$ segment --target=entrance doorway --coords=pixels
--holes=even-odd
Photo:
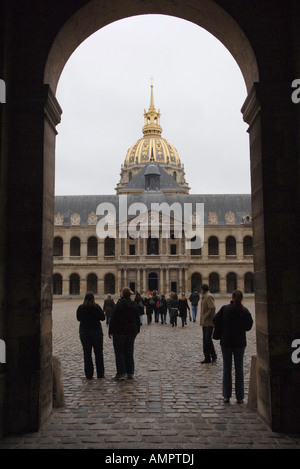
[[[158,290],[158,277],[157,273],[153,272],[150,272],[148,276],[148,291],[149,289],[152,293],[153,290]]]
[[[196,291],[200,292],[200,288],[202,283],[202,278],[201,274],[196,272],[195,274],[194,272],[191,278],[191,292],[195,290],[198,290]]]

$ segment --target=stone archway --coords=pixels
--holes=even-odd
[[[197,24],[207,30],[223,43],[235,59],[241,69],[248,92],[255,82],[259,82],[259,73],[256,58],[252,48],[245,34],[233,17],[231,16],[213,0],[202,0],[200,4],[186,4],[185,0],[180,0],[175,6],[173,2],[163,2],[155,1],[147,5],[136,0],[132,0],[125,5],[119,2],[118,9],[108,9],[104,6],[100,5],[98,0],[91,0],[72,15],[58,33],[53,43],[46,62],[44,77],[44,83],[49,84],[51,90],[55,93],[60,75],[69,57],[78,46],[93,33],[110,23],[126,17],[145,14],[162,14],[179,17]]]
[[[300,72],[299,54],[300,40],[298,24],[300,17],[300,4],[293,2],[289,15],[283,15],[286,2],[278,0],[276,9],[264,3],[257,11],[250,0],[245,0],[242,6],[235,0],[217,0],[165,1],[115,0],[112,5],[98,0],[67,2],[52,0],[39,7],[38,2],[28,1],[16,10],[13,0],[0,7],[1,19],[0,25],[6,45],[0,44],[0,69],[7,86],[6,104],[1,117],[1,154],[0,261],[1,321],[4,325],[9,370],[0,374],[0,395],[5,395],[4,411],[0,412],[1,430],[6,433],[38,430],[52,410],[51,320],[52,294],[53,205],[54,182],[55,128],[60,119],[61,109],[55,97],[56,87],[63,68],[73,51],[91,34],[107,24],[132,15],[157,13],[175,16],[191,21],[209,31],[227,47],[240,67],[249,93],[242,109],[244,120],[249,124],[254,238],[253,243],[256,292],[258,412],[274,431],[299,431],[300,413],[297,403],[300,384],[300,370],[290,360],[292,337],[300,333],[298,286],[299,272],[299,232],[296,221],[300,214],[299,173],[300,138],[299,133],[300,111],[291,101],[291,82]],[[288,258],[272,255],[278,250],[278,240],[288,251]],[[269,26],[268,41],[265,41],[265,23]],[[16,285],[13,295],[9,295],[9,285]],[[256,20],[258,16],[266,18],[263,25]],[[295,47],[287,51],[287,41]]]
[[[159,280],[158,276],[156,272],[150,272],[148,276],[148,290],[151,292],[155,290],[156,292],[159,288]]]

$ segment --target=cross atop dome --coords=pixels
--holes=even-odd
[[[156,111],[155,105],[154,104],[153,83],[153,79],[152,77],[150,78],[151,82],[151,89],[150,102],[150,106],[147,113],[145,109],[144,112],[144,123],[143,132],[144,136],[153,135],[157,136],[162,134],[162,129],[160,125],[160,110]]]

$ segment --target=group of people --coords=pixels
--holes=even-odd
[[[172,327],[177,326],[177,318],[180,317],[182,328],[187,324],[187,317],[189,313],[189,319],[191,322],[192,318],[188,301],[184,293],[181,294],[179,298],[176,293],[171,292],[167,298],[164,294],[159,294],[157,290],[153,290],[153,292],[148,292],[144,299],[139,292],[136,292],[134,300],[138,308],[140,319],[140,325],[143,325],[143,317],[146,313],[147,319],[147,324],[151,324],[153,320],[153,316],[156,323],[167,324],[167,314],[169,311],[169,320]],[[106,319],[106,324],[109,325],[111,315],[115,305],[115,303],[110,294],[108,294],[104,301],[103,309]],[[193,309],[193,319],[195,323],[196,317],[196,313]],[[192,309],[196,303],[192,301]],[[200,298],[198,293],[198,302]],[[198,303],[197,301],[196,308],[197,308]]]
[[[138,291],[136,294],[134,300],[138,306],[140,317],[140,324],[143,325],[143,315],[146,314],[147,318],[147,324],[151,324],[154,316],[154,320],[156,323],[167,324],[167,314],[169,311],[169,320],[172,327],[177,326],[177,318],[181,317],[182,328],[187,324],[187,318],[188,310],[190,313],[190,307],[184,293],[178,298],[178,296],[175,292],[171,292],[167,299],[164,294],[159,295],[155,289],[151,294],[150,290],[144,299]]]
[[[169,311],[171,327],[177,326],[177,316],[181,317],[182,327],[187,324],[187,311],[191,320],[196,321],[197,309],[200,299],[200,324],[203,336],[203,352],[204,358],[200,364],[214,363],[217,359],[213,339],[220,340],[223,362],[223,399],[225,403],[229,403],[232,396],[232,357],[234,358],[235,374],[235,392],[237,403],[242,403],[244,399],[244,377],[243,364],[246,345],[246,332],[252,328],[253,321],[250,311],[242,305],[243,295],[240,290],[235,290],[232,294],[232,298],[230,304],[222,306],[220,310],[216,313],[214,298],[210,292],[207,284],[201,285],[201,298],[197,291],[192,292],[189,298],[192,306],[192,318],[187,299],[183,293],[180,298],[172,291],[167,299],[164,294],[159,296],[157,291],[150,293],[143,299],[138,292],[132,300],[133,292],[127,287],[123,288],[120,299],[115,303],[110,294],[104,301],[103,309],[96,303],[93,292],[87,293],[83,304],[77,308],[77,319],[80,323],[79,334],[83,349],[85,374],[87,379],[93,379],[94,369],[92,357],[92,350],[94,350],[97,378],[104,378],[103,341],[103,333],[101,322],[106,320],[109,336],[113,341],[117,374],[114,378],[118,380],[132,379],[134,375],[134,342],[139,332],[145,309],[149,325],[151,323],[153,314],[157,323],[160,319],[162,324],[166,324],[167,311]]]
[[[92,352],[94,350],[97,378],[104,378],[103,336],[103,332],[101,322],[107,319],[109,337],[112,338],[115,356],[116,367],[117,371],[115,379],[119,380],[132,379],[134,375],[134,345],[135,339],[140,330],[140,321],[139,312],[136,303],[131,300],[132,291],[127,287],[122,290],[121,298],[115,303],[109,297],[109,308],[106,303],[103,308],[110,313],[108,318],[104,312],[100,305],[95,302],[95,298],[93,292],[88,292],[85,297],[83,304],[78,307],[76,315],[77,319],[80,323],[79,330],[79,334],[83,349],[84,365],[85,376],[89,380],[93,379],[94,371]]]

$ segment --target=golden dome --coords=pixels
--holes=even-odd
[[[151,84],[151,91],[150,106],[148,112],[144,111],[144,121],[143,134],[144,136],[128,149],[124,164],[125,167],[135,166],[140,164],[144,165],[151,161],[155,161],[162,165],[169,165],[177,167],[181,167],[181,162],[177,150],[165,139],[161,137],[162,129],[160,125],[160,110],[156,111],[154,104],[153,93],[153,84]]]

